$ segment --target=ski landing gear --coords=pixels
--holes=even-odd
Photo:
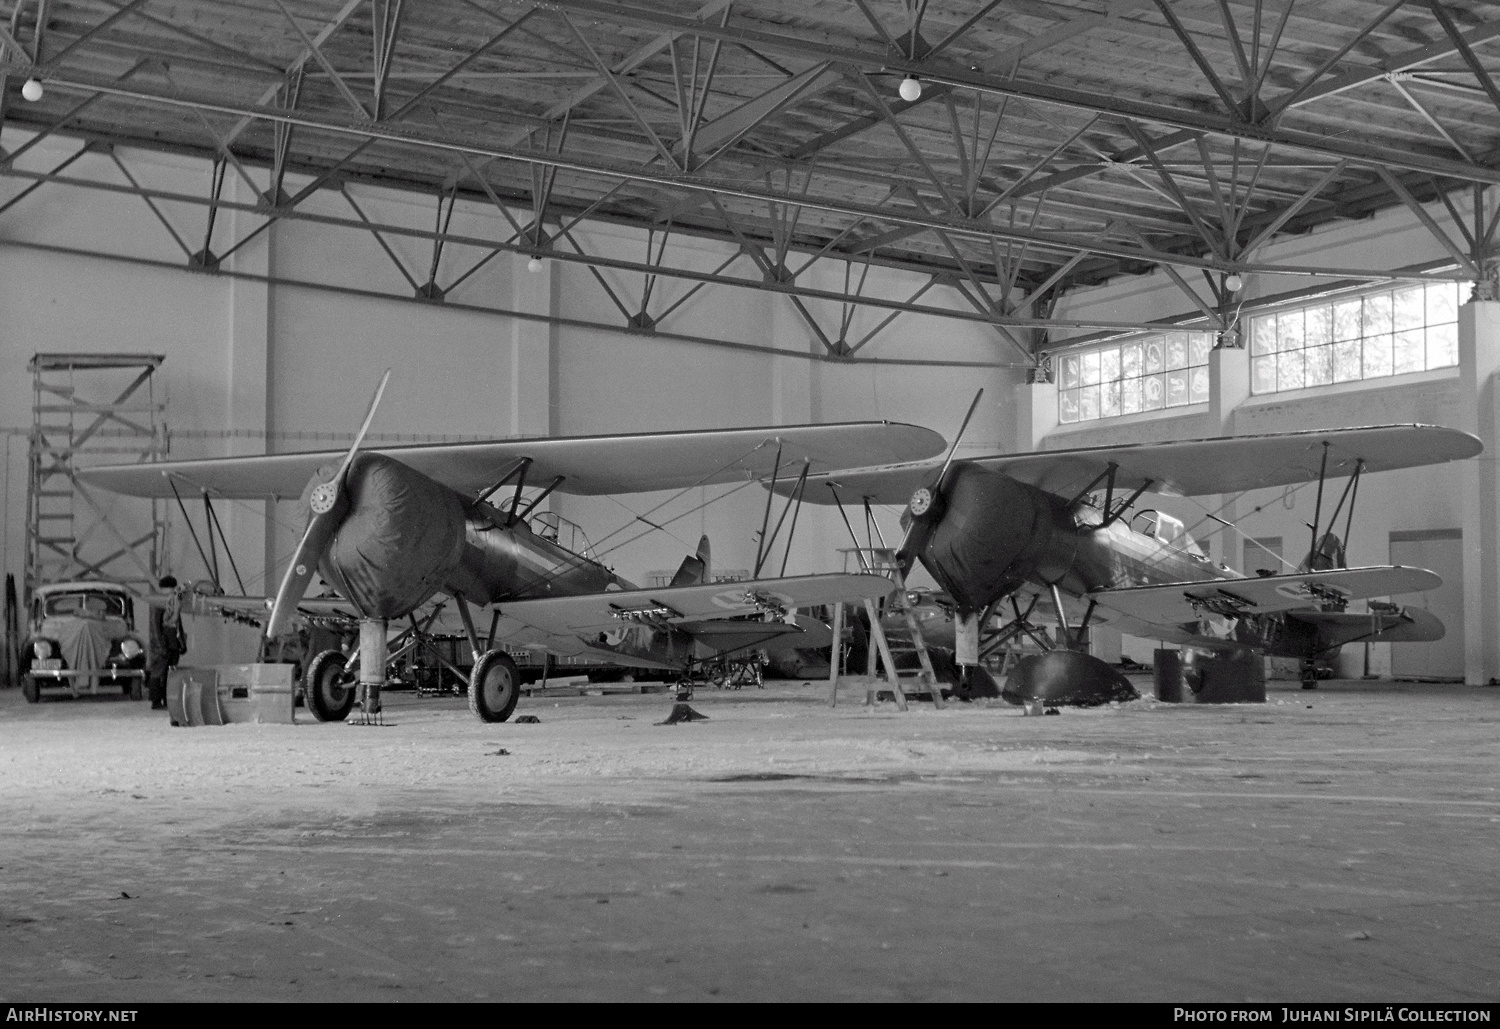
[[[1012,600],[1017,619],[999,631],[1007,640],[1022,632],[1048,652],[1021,659],[1012,670],[1001,693],[1002,698],[1013,704],[1023,705],[1028,701],[1040,701],[1047,705],[1095,706],[1112,702],[1139,699],[1139,694],[1124,675],[1107,663],[1084,652],[1080,641],[1093,612],[1093,604],[1076,630],[1068,625],[1060,592],[1054,584],[1050,589],[1057,613],[1060,642],[1055,646],[1033,627]]]

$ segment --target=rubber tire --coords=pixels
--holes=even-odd
[[[504,722],[511,716],[519,700],[521,688],[519,671],[513,659],[503,650],[491,650],[482,655],[472,671],[468,688],[469,708],[480,720],[490,723]]]
[[[343,671],[348,657],[338,650],[329,649],[319,653],[310,664],[304,677],[304,706],[319,721],[325,722],[345,720],[355,705],[357,697],[356,683]]]
[[[132,701],[139,701],[143,699],[145,694],[144,685],[144,678],[134,677],[126,684],[125,689]]]
[[[38,703],[40,698],[40,688],[37,684],[34,678],[29,675],[24,675],[22,682],[22,692],[24,697],[28,703]]]

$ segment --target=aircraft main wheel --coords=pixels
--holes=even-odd
[[[38,703],[40,698],[40,689],[33,677],[28,675],[23,677],[22,688],[22,692],[26,701],[30,703]]]
[[[337,650],[327,650],[318,654],[308,667],[304,681],[304,706],[320,721],[340,721],[346,718],[354,706],[356,697],[354,678],[345,671],[347,656]]]
[[[520,695],[520,678],[516,664],[506,652],[498,650],[491,650],[482,655],[471,673],[468,692],[470,710],[483,721],[492,723],[506,721],[514,711]]]

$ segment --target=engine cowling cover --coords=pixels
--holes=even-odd
[[[459,560],[465,537],[464,501],[456,492],[402,463],[379,454],[363,453],[350,465],[345,484],[351,509],[339,526],[318,569],[365,617],[403,618],[436,592]]]

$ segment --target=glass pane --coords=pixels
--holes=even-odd
[[[1193,333],[1190,338],[1189,361],[1189,366],[1202,366],[1207,364],[1209,351],[1211,346],[1212,335],[1208,333]]]
[[[1082,354],[1081,381],[1083,385],[1090,385],[1097,384],[1100,380],[1100,355],[1098,351]]]
[[[1276,359],[1274,354],[1262,357],[1252,358],[1253,380],[1252,388],[1254,393],[1265,393],[1274,392],[1276,388]]]
[[[1163,341],[1159,338],[1152,338],[1145,343],[1145,372],[1150,373],[1162,371],[1164,367]]]
[[[1362,371],[1361,362],[1361,342],[1356,339],[1335,343],[1333,347],[1333,381],[1338,382],[1355,381],[1361,378]]]
[[[1302,388],[1305,383],[1304,355],[1302,351],[1284,352],[1278,355],[1277,390],[1285,390]]]
[[[1393,371],[1398,374],[1423,370],[1425,363],[1424,331],[1419,329],[1394,333],[1394,352]]]
[[[1099,418],[1099,386],[1085,386],[1080,391],[1079,409],[1080,413],[1080,420],[1090,420]]]
[[[1066,423],[1079,421],[1079,406],[1078,391],[1073,389],[1059,391],[1059,418],[1061,422]]]
[[[1142,381],[1143,387],[1143,410],[1155,410],[1163,407],[1165,400],[1165,385],[1163,376],[1159,375],[1146,376]]]
[[[1366,337],[1392,331],[1391,318],[1392,314],[1391,297],[1388,293],[1364,297],[1363,318],[1363,331]]]
[[[1207,369],[1202,367],[1190,369],[1190,395],[1189,402],[1194,404],[1207,402],[1209,391],[1209,378]]]
[[[1458,283],[1442,283],[1426,286],[1427,326],[1455,321],[1458,306],[1459,288]]]
[[[1271,316],[1252,318],[1251,323],[1250,340],[1252,357],[1276,352],[1276,332],[1275,319]]]
[[[1361,335],[1361,300],[1356,299],[1333,304],[1333,337],[1337,340],[1358,339]]]
[[[1426,292],[1422,286],[1400,290],[1394,293],[1393,309],[1394,317],[1394,329],[1398,331],[1419,328],[1424,324],[1425,318],[1424,297]]]
[[[1121,393],[1119,380],[1107,381],[1101,385],[1101,417],[1107,417],[1118,416],[1121,412]]]
[[[1277,315],[1277,330],[1279,346],[1279,350],[1283,352],[1300,349],[1303,344],[1304,320],[1304,312],[1299,310],[1291,312],[1283,312]]]
[[[1120,352],[1118,348],[1111,348],[1100,352],[1100,381],[1106,383],[1118,380],[1120,376]]]
[[[1080,360],[1077,355],[1063,357],[1060,366],[1060,388],[1065,389],[1076,389],[1080,384]]]
[[[1332,311],[1331,307],[1324,306],[1308,309],[1305,313],[1305,346],[1310,348],[1324,345],[1332,341]]]
[[[1368,337],[1363,342],[1363,365],[1365,378],[1385,376],[1392,374],[1392,337],[1388,333]]]
[[[1332,345],[1327,346],[1311,347],[1305,352],[1305,378],[1307,386],[1326,385],[1333,381],[1333,356]]]
[[[1133,414],[1142,411],[1142,384],[1138,378],[1130,378],[1123,380],[1121,386],[1121,414]]]
[[[1138,377],[1142,372],[1143,348],[1140,343],[1125,344],[1121,349],[1121,367],[1122,375],[1127,378]]]
[[[1427,330],[1426,367],[1430,369],[1434,368],[1451,367],[1457,364],[1457,338],[1456,324],[1451,323],[1432,327]]]
[[[1166,355],[1166,365],[1168,369],[1178,369],[1187,367],[1187,341],[1184,334],[1173,334],[1167,338]]]
[[[1167,407],[1184,406],[1188,403],[1188,373],[1184,370],[1168,372],[1166,377],[1167,387]]]

